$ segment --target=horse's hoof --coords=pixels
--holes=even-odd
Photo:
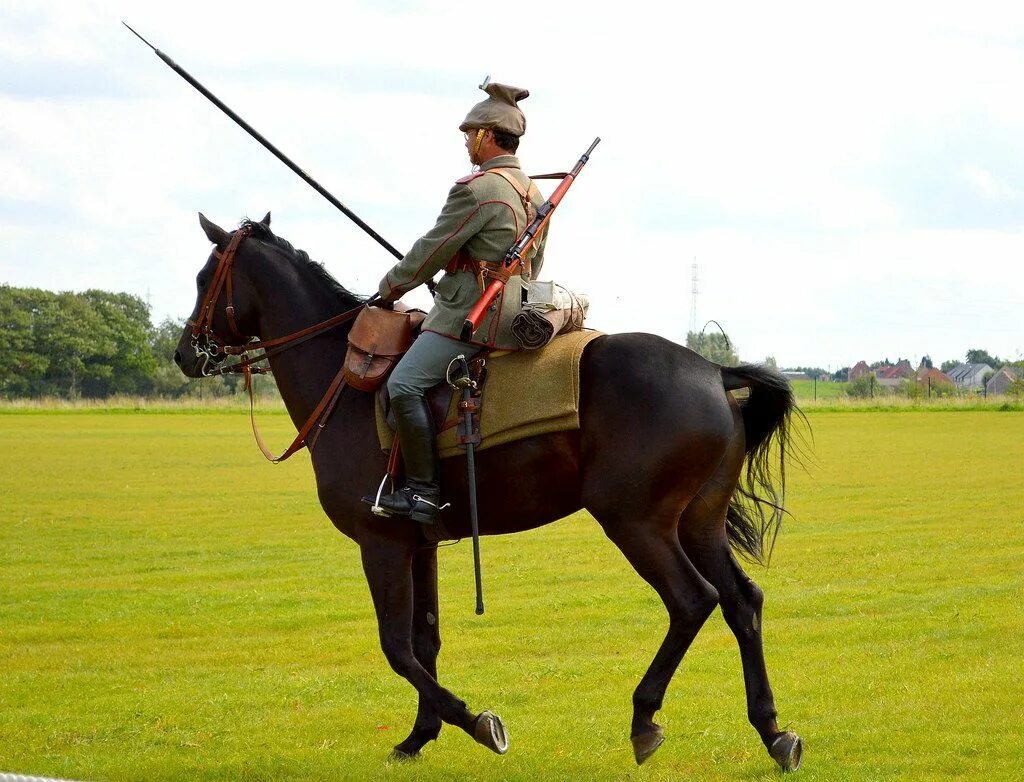
[[[484,711],[479,714],[474,723],[473,737],[479,743],[500,755],[505,754],[508,750],[508,739],[504,725],[500,717],[488,711]]]
[[[654,730],[650,731],[631,737],[631,741],[637,766],[643,764],[661,745],[664,741],[663,729],[659,726],[655,726]]]
[[[400,746],[396,746],[392,751],[389,758],[394,761],[404,762],[413,761],[420,758],[420,754],[418,751],[414,752],[410,752],[403,750]]]
[[[802,741],[798,735],[791,731],[786,731],[775,739],[769,749],[769,754],[779,765],[784,772],[794,772],[799,769],[802,761],[803,747]]]

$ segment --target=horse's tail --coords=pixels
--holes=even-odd
[[[725,391],[749,388],[749,396],[739,401],[745,431],[747,464],[727,511],[726,524],[728,537],[733,548],[759,562],[765,563],[769,558],[785,512],[785,472],[787,457],[792,454],[792,413],[803,416],[797,407],[789,381],[777,371],[762,365],[743,365],[735,367],[721,367]],[[773,449],[777,449],[777,470],[772,457]]]

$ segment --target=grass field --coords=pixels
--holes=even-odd
[[[493,708],[510,728],[511,752],[496,757],[451,727],[412,764],[387,761],[389,748],[406,735],[415,711],[414,691],[390,671],[379,650],[370,603],[354,547],[319,512],[305,455],[271,468],[254,447],[243,412],[26,415],[0,414],[0,771],[95,780],[276,779],[493,780],[776,780],[781,778],[747,722],[737,647],[717,612],[700,633],[671,686],[660,716],[668,741],[644,767],[635,768],[628,740],[631,692],[661,640],[667,621],[660,603],[584,513],[532,533],[483,541],[487,614],[473,616],[471,552],[466,543],[441,550],[441,679],[475,709]],[[811,411],[815,451],[808,472],[792,471],[788,519],[769,569],[748,567],[767,594],[764,622],[768,663],[783,725],[793,726],[806,740],[805,763],[796,780],[1010,780],[1024,777],[1024,606],[1024,500],[1024,416],[1017,412],[852,413]],[[273,414],[263,424],[274,444],[291,439],[289,420]]]

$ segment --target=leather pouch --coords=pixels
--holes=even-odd
[[[391,371],[412,343],[415,333],[425,316],[421,311],[400,311],[371,306],[364,309],[357,317],[349,333],[349,344],[345,359],[344,376],[347,384],[361,391],[375,391],[385,382]]]

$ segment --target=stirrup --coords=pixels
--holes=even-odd
[[[392,515],[389,511],[380,505],[380,500],[383,495],[384,487],[390,477],[387,472],[382,479],[375,496],[371,499],[370,497],[362,497],[363,501],[371,504],[371,512],[378,517],[390,518]]]

